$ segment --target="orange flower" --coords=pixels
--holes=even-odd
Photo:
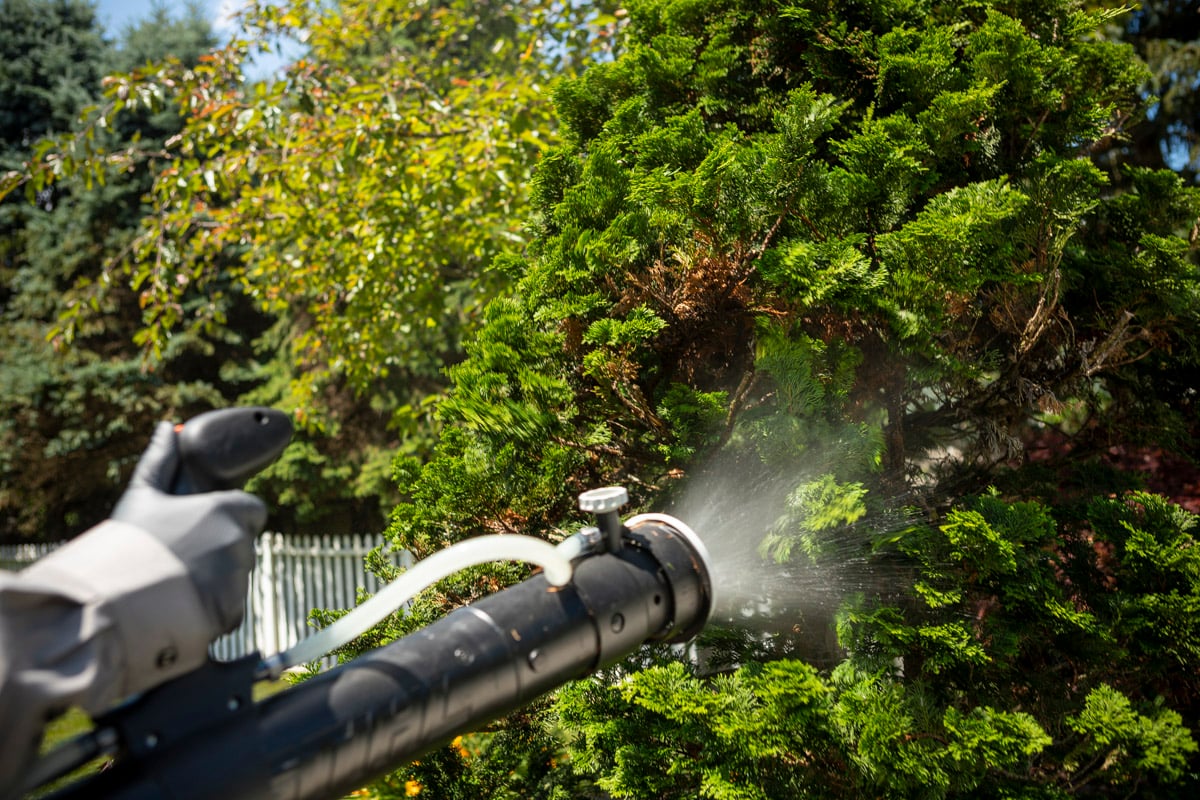
[[[468,758],[469,753],[463,744],[463,738],[460,734],[451,742],[451,746],[457,751],[462,758]]]
[[[422,788],[421,784],[415,780],[407,780],[405,783],[405,795],[408,797],[412,797],[417,795],[421,792]]]

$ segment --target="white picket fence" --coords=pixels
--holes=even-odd
[[[0,569],[11,570],[16,570],[35,561],[60,546],[61,542],[47,543],[0,544]]]
[[[295,644],[315,630],[307,624],[309,613],[316,608],[343,609],[354,607],[359,587],[372,594],[380,589],[378,578],[364,568],[364,558],[373,549],[382,545],[382,537],[377,535],[287,535],[264,532],[255,541],[256,565],[251,574],[244,621],[239,628],[216,641],[211,648],[212,655],[219,660],[229,660],[256,650],[265,655],[276,653]],[[59,543],[0,545],[0,568],[15,569],[34,561],[57,547]],[[411,555],[390,554],[394,562],[403,566],[411,566]]]

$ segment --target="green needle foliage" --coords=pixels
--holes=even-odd
[[[446,445],[457,457],[477,447],[482,469],[510,484],[505,499],[526,506],[540,470],[574,459],[586,468],[577,485],[625,477],[652,488],[698,448],[729,440],[744,409],[768,407],[804,422],[877,424],[882,478],[901,483],[920,460],[942,460],[954,474],[986,470],[1020,454],[1021,437],[1056,415],[1089,421],[1071,431],[1079,448],[1097,448],[1118,425],[1126,439],[1154,419],[1154,433],[1183,428],[1190,407],[1183,391],[1162,391],[1166,371],[1191,357],[1195,279],[1187,228],[1195,217],[1196,199],[1172,173],[1131,172],[1132,191],[1114,192],[1086,157],[1089,147],[1141,106],[1136,87],[1143,74],[1129,50],[1091,35],[1103,19],[1066,4],[1039,9],[875,4],[840,12],[825,7],[666,3],[632,7],[627,53],[560,85],[555,96],[570,142],[547,155],[535,178],[533,238],[524,258],[503,258],[497,267],[518,279],[515,293],[493,304],[465,362],[454,368],[455,393],[442,407],[443,418],[463,430]],[[527,468],[498,467],[490,455],[519,444]]]
[[[1097,33],[1124,9],[1088,10],[1073,1],[632,2],[621,54],[554,88],[565,141],[545,154],[535,176],[527,250],[495,262],[515,288],[492,302],[439,411],[446,430],[430,463],[398,462],[401,486],[411,499],[393,512],[392,540],[422,555],[480,531],[517,531],[557,538],[580,523],[568,504],[577,490],[624,482],[638,507],[669,508],[711,472],[736,472],[756,491],[713,493],[710,507],[771,500],[774,516],[750,544],[784,566],[765,576],[749,624],[716,630],[684,664],[665,654],[564,689],[553,702],[502,726],[538,743],[505,783],[485,780],[497,758],[512,766],[511,741],[461,758],[493,796],[663,798],[1188,796],[1196,784],[1196,711],[1191,516],[1153,494],[1089,498],[1131,484],[1088,465],[1115,447],[1188,450],[1194,418],[1197,317],[1195,225],[1200,198],[1171,171],[1129,167],[1111,177],[1093,162],[1143,114],[1146,71],[1131,49]],[[876,571],[819,615],[792,610],[771,588],[799,593],[839,579],[838,560]],[[477,572],[446,584],[441,598],[457,603],[494,589],[497,573]],[[457,787],[418,764],[402,772],[434,795]],[[813,653],[835,614],[841,650],[832,666]],[[723,507],[704,532],[715,552],[739,527],[721,525]],[[1039,502],[1046,473],[1063,477],[1063,495]],[[920,506],[889,527],[897,496]],[[546,733],[562,747],[547,772]],[[401,621],[400,630],[423,622],[428,605]],[[1000,481],[1029,497],[986,492]],[[1032,464],[1032,444],[1050,459]]]

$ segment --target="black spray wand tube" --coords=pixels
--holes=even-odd
[[[424,629],[257,704],[242,703],[241,695],[200,700],[204,690],[193,688],[185,694],[208,706],[222,702],[229,712],[220,722],[179,735],[153,733],[153,745],[93,779],[71,788],[58,797],[157,798],[231,800],[268,797],[283,800],[337,798],[400,765],[525,704],[549,690],[620,660],[648,642],[685,642],[703,627],[712,605],[711,583],[703,549],[685,525],[670,517],[649,515],[631,520],[620,552],[589,556],[577,561],[571,582],[558,589],[539,576],[456,611]],[[160,720],[184,698],[166,697],[162,712],[141,717]],[[144,725],[130,727],[129,721],[120,724],[136,742]],[[237,665],[227,665],[232,685],[239,681]]]

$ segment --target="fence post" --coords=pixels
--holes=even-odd
[[[276,584],[276,534],[267,532],[261,535],[258,540],[260,550],[258,568],[252,574],[254,592],[259,600],[258,607],[259,613],[254,622],[254,642],[266,654],[273,654],[280,651],[280,644]]]

